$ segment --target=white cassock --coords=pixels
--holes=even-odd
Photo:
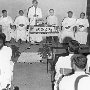
[[[33,6],[29,8],[28,14],[28,18],[30,18],[30,25],[35,25],[36,21],[36,19],[38,19],[42,18],[42,13],[41,9],[37,7],[36,10],[34,6]],[[34,17],[35,13],[37,15],[38,16]]]
[[[26,30],[27,26],[28,24],[29,26],[29,22],[27,17],[23,16],[18,16],[15,20],[14,24],[15,24],[17,28],[17,33],[16,40],[17,42],[20,38],[22,41],[26,41],[27,37],[26,33],[27,31],[26,32],[27,28]],[[20,26],[22,24],[25,26]]]
[[[55,15],[51,16],[51,15],[47,17],[47,24],[50,25],[58,26],[58,20],[56,16]]]
[[[0,25],[2,25],[2,31],[6,36],[6,41],[10,41],[10,31],[11,27],[10,29],[10,24],[13,24],[13,21],[11,17],[9,16],[3,18],[3,15],[0,19]]]
[[[77,19],[76,26],[77,24],[77,29],[78,29],[76,33],[75,34],[75,39],[81,44],[86,44],[87,40],[87,35],[88,35],[87,31],[87,27],[89,27],[89,24],[88,19],[83,19],[79,18],[81,19]],[[79,25],[83,25],[82,29],[80,26],[79,28]]]
[[[62,23],[62,29],[61,36],[62,42],[65,37],[71,37],[74,41],[74,34],[73,27],[74,27],[76,23],[76,19],[75,18],[71,18],[67,17],[69,18],[65,18]],[[70,28],[68,29],[65,28],[67,27],[70,26]]]
[[[0,90],[6,87],[8,83],[9,84],[10,84],[11,87],[11,84],[13,72],[14,63],[11,61],[12,51],[13,50],[9,47],[5,46],[4,45],[0,51]]]

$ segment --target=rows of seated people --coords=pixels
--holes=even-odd
[[[2,10],[2,15],[0,19],[0,26],[1,24],[0,28],[2,28],[2,32],[6,35],[6,41],[10,41],[12,37],[13,38],[14,38],[17,43],[20,38],[23,41],[27,41],[25,40],[29,41],[30,34],[29,36],[29,34],[30,30],[27,30],[27,25],[28,27],[31,26],[37,25],[37,21],[41,19],[42,19],[42,12],[40,8],[38,8],[38,4],[37,0],[33,0],[32,2],[32,6],[28,9],[28,13],[27,17],[24,15],[24,11],[23,10],[19,10],[19,16],[16,17],[14,21],[9,15],[8,17],[7,10]],[[81,44],[86,44],[87,40],[87,35],[88,35],[87,31],[87,27],[89,27],[88,19],[84,17],[86,16],[85,13],[82,12],[80,15],[80,18],[78,19],[75,18],[72,11],[68,11],[68,13],[67,11],[68,17],[64,18],[61,24],[62,27],[60,31],[59,32],[58,39],[59,37],[59,42],[62,43],[64,38],[66,37],[70,37],[74,40],[76,40]],[[58,22],[58,19],[55,14],[54,9],[50,9],[49,11],[49,15],[46,18],[45,26],[60,26]]]
[[[90,90],[90,84],[89,86],[90,80],[90,54],[84,55],[83,53],[82,55],[83,52],[80,54],[78,51],[80,47],[80,45],[77,41],[73,40],[69,42],[69,46],[68,49],[69,55],[67,56],[60,56],[58,59],[58,60],[55,65],[55,72],[56,72],[55,76],[54,80],[55,78],[54,85],[54,90],[68,90],[66,89],[71,90]]]

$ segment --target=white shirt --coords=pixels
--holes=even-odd
[[[70,26],[72,27],[75,26],[76,22],[76,19],[74,18],[70,18],[68,17],[64,19],[62,23],[62,25],[64,28]]]
[[[61,81],[59,84],[59,90],[76,90],[74,88],[74,84],[77,77],[81,75],[86,75],[85,72],[81,71],[82,72],[78,71],[76,72],[74,72],[76,73],[70,76],[65,76]],[[84,77],[79,80],[78,86],[78,90],[90,90],[90,76],[88,77]]]
[[[34,18],[35,12],[35,7],[33,6],[29,8],[28,14],[28,18],[30,18],[30,23],[31,25],[35,25],[35,18],[42,18],[42,13],[41,9],[37,7],[36,9],[36,13],[37,17]]]
[[[9,69],[10,67],[10,62],[12,54],[12,49],[9,47],[5,46],[4,45],[0,51],[0,68],[2,73],[2,69],[4,71]]]
[[[2,16],[0,19],[0,25],[2,25],[4,27],[10,27],[10,24],[13,24],[13,21],[11,17],[10,16],[4,17]]]
[[[90,63],[90,55],[87,55],[87,68],[86,72],[89,73]]]
[[[83,31],[84,30],[88,27],[89,27],[89,24],[88,19],[83,19],[79,18],[81,19],[77,19],[76,24],[79,28],[79,30]],[[83,25],[85,27],[80,28],[79,25]]]
[[[58,23],[58,20],[56,16],[55,15],[51,16],[51,14],[48,18],[47,16],[47,24],[50,25],[56,25],[57,27]]]
[[[24,24],[26,28],[27,25],[29,25],[29,22],[27,17],[23,16],[18,16],[15,20],[15,22],[14,22],[16,26],[19,26],[20,24]]]
[[[73,56],[73,54],[69,54],[68,56],[62,57],[63,56],[59,57],[59,58],[55,66],[55,69],[58,74],[61,67],[62,68],[72,69],[71,64],[71,56]]]

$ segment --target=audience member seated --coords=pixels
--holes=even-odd
[[[74,74],[73,74],[69,76],[64,76],[60,82],[59,85],[59,90],[90,90],[90,83],[89,85],[90,81],[90,77],[87,73],[86,75],[85,71],[87,63],[87,58],[85,56],[81,55],[74,55],[72,59],[71,58],[72,64],[71,63],[72,67],[74,70],[75,71]]]
[[[82,12],[80,15],[80,16],[79,20],[78,18],[76,22],[77,30],[75,34],[75,39],[81,44],[86,44],[87,42],[87,35],[88,35],[87,31],[87,27],[89,27],[89,23],[87,18],[85,18],[85,13]]]
[[[13,69],[13,62],[11,61],[12,53],[12,49],[11,48],[4,45],[5,39],[6,38],[2,36],[2,33],[0,36],[0,59],[1,57],[0,66],[0,90],[7,87],[11,87],[11,84],[13,72],[12,73]]]
[[[52,26],[58,26],[58,20],[56,16],[55,17],[54,9],[50,9],[49,12],[49,16],[47,18],[47,25]]]
[[[69,55],[68,56],[64,56],[63,58],[63,56],[59,57],[59,58],[55,66],[56,73],[55,78],[55,85],[54,90],[57,90],[58,83],[64,74],[65,75],[73,73],[73,71],[71,65],[71,57],[75,54],[73,53],[78,53],[79,45],[79,43],[77,41],[73,40],[70,42],[69,43],[69,48],[68,46],[69,51],[68,49],[69,53]]]
[[[68,11],[68,17],[63,20],[62,23],[62,27],[61,36],[62,42],[65,37],[70,37],[74,40],[75,39],[74,36],[74,29],[76,22],[76,20],[73,16],[73,12],[72,11]]]

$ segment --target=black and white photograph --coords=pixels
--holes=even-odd
[[[90,0],[0,0],[0,90],[90,90]]]

